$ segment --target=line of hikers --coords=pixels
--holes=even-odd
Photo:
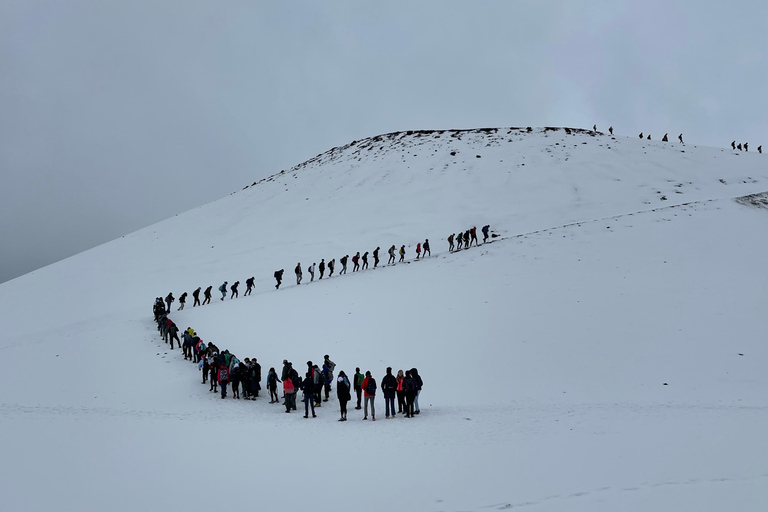
[[[449,246],[449,252],[453,252],[457,250],[461,250],[463,248],[468,249],[473,242],[478,247],[477,227],[473,227],[463,232],[460,231],[450,235],[447,239]],[[489,237],[490,225],[486,225],[482,227],[483,239],[483,243],[486,243]]]
[[[740,152],[743,148],[743,150],[748,152],[748,143],[746,142],[742,144],[743,143],[739,143],[737,146],[735,139],[731,144],[732,150],[734,150],[738,149]],[[757,149],[760,154],[762,154],[762,145],[759,145]]]
[[[261,367],[256,358],[245,358],[242,362],[227,350],[220,351],[213,343],[205,343],[192,328],[188,327],[183,333],[184,342],[179,342],[178,327],[169,317],[162,297],[157,297],[153,309],[153,314],[162,338],[173,349],[174,338],[182,349],[185,359],[196,363],[202,374],[202,384],[210,383],[209,391],[220,394],[222,399],[226,399],[228,387],[231,383],[232,399],[241,398],[254,401],[259,395],[262,380]],[[297,410],[296,399],[299,390],[303,391],[305,410],[304,418],[308,418],[311,409],[312,417],[316,417],[315,408],[328,401],[332,388],[336,364],[325,354],[322,369],[307,360],[307,371],[302,379],[289,361],[284,360],[280,378],[274,367],[269,368],[266,383],[270,396],[270,404],[279,403],[278,382],[283,384],[283,403],[286,413]],[[393,376],[390,366],[381,381],[380,388],[384,396],[386,419],[395,418],[399,412],[409,418],[420,413],[418,399],[423,383],[416,367]],[[368,419],[369,405],[371,410],[371,419],[375,422],[375,398],[379,386],[369,370],[363,375],[357,367],[351,383],[344,371],[340,371],[336,380],[336,392],[340,408],[340,421],[347,421],[347,403],[352,400],[351,389],[355,391],[357,398],[356,410],[361,410],[361,399],[364,399],[364,420]],[[394,410],[397,397],[398,409]]]
[[[472,242],[478,245],[476,226],[465,232],[451,235],[448,239],[450,252],[454,252],[454,237],[457,242],[458,249],[469,248]],[[314,282],[316,271],[319,272],[319,279],[323,278],[327,269],[328,278],[332,277],[336,268],[336,258],[326,263],[324,258],[319,264],[313,263],[307,269],[310,275],[310,282]],[[240,281],[236,281],[230,285],[227,280],[217,288],[221,295],[220,300],[224,301],[229,292],[230,299],[239,298],[239,291]],[[362,256],[359,251],[350,259],[353,265],[352,272],[369,269],[369,251],[365,251]],[[211,303],[213,286],[209,285],[203,292],[203,301],[199,300],[202,287],[198,287],[192,293],[194,307]],[[405,262],[406,250],[405,244],[398,249],[394,244],[387,250],[388,258],[387,265],[396,265],[396,255],[400,255],[397,262]],[[416,261],[432,255],[428,238],[423,243],[419,242],[416,246]],[[337,275],[346,274],[350,255],[345,255],[338,260],[342,267]],[[279,289],[283,281],[284,269],[280,269],[272,274],[276,281],[275,288]],[[294,269],[297,285],[301,284],[304,275],[300,261]],[[243,296],[251,295],[254,287],[255,276],[245,280],[246,289]],[[172,303],[176,300],[171,291],[165,298],[166,311],[170,312]],[[374,270],[378,266],[380,259],[379,255],[381,248],[377,247],[372,253]],[[179,311],[184,309],[188,295],[186,291],[179,296]],[[489,235],[490,224],[482,228],[484,244],[487,240]]]

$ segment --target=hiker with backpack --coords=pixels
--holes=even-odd
[[[323,276],[325,269],[325,263],[324,259],[321,259],[321,263],[320,263],[318,268],[320,273],[320,275],[319,279],[321,280],[323,277]]]
[[[212,285],[206,288],[204,292],[204,300],[201,305],[210,304],[211,298],[212,289]]]
[[[428,239],[425,239],[425,241],[422,246],[423,252],[423,257],[426,258],[428,254],[431,256],[430,244]]]
[[[284,269],[280,269],[282,270],[275,271],[274,274],[274,279],[275,277],[277,283],[275,287],[278,290],[281,284],[284,271]]]
[[[340,262],[342,265],[342,269],[339,273],[339,275],[346,274],[347,270],[348,255],[346,255],[341,258],[340,257]]]
[[[362,409],[361,405],[362,395],[362,383],[364,379],[364,375],[361,372],[359,367],[356,368],[356,372],[353,377],[353,383],[357,398],[357,403],[355,409],[358,410]]]
[[[404,262],[404,258],[406,253],[404,244],[402,245],[399,251],[399,253],[400,257],[399,262]]]
[[[362,256],[362,260],[363,264],[362,265],[362,270],[364,270],[368,268],[368,254],[370,254],[366,251]]]
[[[167,306],[166,311],[169,312],[171,311],[171,303],[175,300],[173,296],[172,292],[166,296],[165,301],[167,304]]]
[[[284,404],[286,408],[286,413],[290,413],[292,406],[292,399],[295,395],[295,390],[293,380],[289,377],[283,379],[283,386],[285,402]]]
[[[249,295],[252,293],[252,289],[254,285],[254,283],[255,277],[251,277],[246,280],[246,290],[244,294],[244,297]]]
[[[352,259],[353,265],[353,272],[355,272],[359,270],[360,266],[359,267],[360,252],[358,251],[355,256],[354,255]]]
[[[169,327],[169,331],[170,349],[173,350],[173,343],[174,339],[175,339],[179,348],[181,347],[181,342],[178,336],[178,328],[175,323],[171,322],[171,326]]]
[[[200,305],[200,301],[199,296],[201,289],[201,287],[198,287],[197,289],[193,291],[193,299],[194,297],[193,307]]]
[[[419,260],[421,255],[421,243],[417,243],[416,250],[417,255],[416,260]]]
[[[394,264],[395,260],[395,252],[396,248],[393,244],[388,251],[389,257],[387,265],[388,264]]]
[[[211,357],[212,360],[209,366],[210,368],[210,387],[209,391],[216,393],[217,391],[218,378],[219,364],[219,360],[217,355]]]
[[[217,378],[221,393],[221,398],[225,399],[227,395],[227,385],[230,380],[230,371],[227,364],[225,359],[220,359],[220,365],[219,365]]]
[[[238,285],[239,287],[239,281],[236,281],[230,288],[231,294],[230,299],[237,297],[239,298]]]
[[[304,395],[305,413],[304,418],[308,418],[310,405],[312,410],[312,417],[316,418],[315,409],[315,405],[316,385],[313,377],[311,373],[307,371],[306,377],[302,383],[301,386]]]
[[[315,270],[315,265],[316,265],[313,261],[313,263],[308,269],[309,272],[311,277],[310,282],[313,282],[314,278]]]
[[[485,244],[487,240],[489,235],[489,231],[490,225],[486,225],[484,226],[483,226],[482,230],[484,242]]]
[[[187,295],[187,292],[183,292],[181,296],[179,298],[180,306],[178,309],[178,311],[183,310],[184,308]]]
[[[460,250],[462,249],[463,237],[462,232],[458,232],[456,236],[456,249],[454,250]]]
[[[330,277],[333,275],[335,264],[335,259],[332,259],[327,265],[329,273],[328,277]]]
[[[300,285],[302,278],[302,271],[300,261],[295,268],[294,272],[296,276],[297,286]]]
[[[394,399],[396,394],[397,382],[395,378],[392,374],[392,368],[388,367],[386,370],[386,374],[381,381],[381,388],[384,395],[385,405],[385,419],[394,418],[396,414],[395,415]]]
[[[375,379],[372,376],[370,371],[366,371],[362,385],[364,396],[364,416],[363,420],[368,420],[368,407],[370,402],[371,410],[372,421],[375,421],[375,398],[377,386]]]
[[[374,263],[374,268],[376,268],[379,262],[379,253],[380,247],[376,246],[378,247],[373,251]]]
[[[221,301],[224,301],[225,298],[227,293],[227,286],[228,282],[226,280],[218,289],[222,294]]]
[[[309,371],[313,380],[315,401],[315,406],[320,408],[322,399],[322,393],[325,383],[323,374],[319,367],[316,364],[311,367]]]
[[[337,421],[347,421],[347,403],[351,400],[350,383],[344,371],[340,371],[337,381],[337,396],[340,406],[340,419]]]
[[[230,371],[230,379],[233,399],[240,399],[239,389],[240,383],[243,376],[240,363]]]

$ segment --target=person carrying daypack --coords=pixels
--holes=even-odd
[[[420,259],[421,251],[421,243],[417,243],[416,250],[417,255],[416,260],[418,260]]]
[[[218,370],[217,380],[221,391],[221,398],[225,400],[227,393],[227,385],[230,380],[230,374],[228,366],[225,364],[220,364]]]
[[[365,252],[362,256],[362,270],[364,270],[368,268],[368,252]]]
[[[454,250],[454,240],[455,234],[451,234],[447,239],[447,240],[449,243],[449,252],[453,252]]]
[[[292,406],[292,399],[295,393],[295,389],[293,381],[290,377],[282,380],[285,400],[286,413],[290,413]]]
[[[327,265],[329,273],[329,277],[331,277],[333,275],[335,264],[335,259],[332,259]]]
[[[346,255],[341,258],[340,257],[340,262],[342,265],[342,269],[339,273],[339,275],[346,274],[347,270],[348,255]]]
[[[368,420],[368,407],[370,402],[371,410],[372,421],[375,421],[375,398],[377,386],[375,380],[372,376],[370,371],[366,371],[362,386],[364,394],[364,416],[363,420]]]
[[[322,279],[325,269],[325,263],[324,259],[321,259],[321,263],[320,263],[318,268],[319,268],[320,275],[319,279]]]
[[[425,239],[425,241],[422,246],[423,252],[423,257],[427,258],[427,255],[431,256],[430,244],[428,239]]]
[[[239,284],[239,281],[236,281],[230,288],[231,294],[230,299],[237,297],[239,298],[238,288]]]
[[[399,251],[400,259],[399,257],[399,262],[404,262],[404,258],[406,253],[404,244],[402,245]]]
[[[380,247],[376,246],[378,247],[373,251],[374,263],[374,268],[376,268],[379,262],[379,253]]]
[[[350,383],[344,371],[340,371],[337,381],[337,396],[340,406],[340,412],[341,418],[337,421],[347,421],[347,403],[351,400]]]
[[[165,300],[167,304],[167,311],[170,312],[171,310],[171,303],[175,300],[173,296],[172,292],[166,296]]]
[[[484,225],[482,229],[484,244],[487,240],[489,235],[489,231],[490,225]]]
[[[395,252],[396,248],[393,244],[388,251],[389,258],[387,264],[394,264],[395,260]]]
[[[181,296],[179,298],[180,306],[178,309],[179,311],[184,309],[182,308],[184,308],[187,295],[187,292],[183,292]]]
[[[308,269],[309,272],[311,277],[310,282],[313,282],[314,278],[315,270],[315,265],[316,265],[313,261],[313,263]]]
[[[302,271],[300,261],[295,268],[294,272],[295,272],[296,277],[297,285],[300,285],[302,278]]]
[[[222,294],[221,300],[222,302],[225,298],[227,293],[227,286],[228,282],[226,280],[218,289]]]
[[[201,305],[210,304],[211,298],[212,289],[212,285],[206,288],[204,292],[204,300]]]
[[[197,289],[193,291],[193,299],[194,297],[193,307],[198,306],[196,305],[201,305],[200,302],[199,295],[202,287],[198,287]]]
[[[281,284],[284,271],[284,269],[280,269],[282,270],[275,271],[274,274],[274,279],[275,277],[277,283],[275,287],[278,290]]]
[[[252,277],[246,280],[246,286],[247,286],[246,290],[244,294],[244,297],[251,294],[252,293],[252,289],[254,285],[254,281],[255,277]]]

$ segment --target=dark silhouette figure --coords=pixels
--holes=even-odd
[[[252,277],[246,280],[246,284],[247,288],[245,294],[244,292],[244,296],[250,295],[252,291],[254,284],[255,277]]]
[[[610,125],[609,130],[610,135],[613,135],[613,127],[611,126]]]
[[[376,268],[379,262],[379,253],[380,247],[376,246],[378,247],[373,251],[374,263],[374,268]]]
[[[668,135],[666,132],[662,139],[663,142],[668,142]]]
[[[733,150],[737,149],[736,148],[736,144],[735,141],[732,141],[731,145]]]
[[[683,142],[683,134],[681,134],[683,133],[679,134],[678,138],[680,143],[682,144]]]
[[[231,294],[230,299],[237,297],[239,298],[238,285],[239,287],[239,281],[236,281],[236,282],[232,284],[230,288]]]
[[[639,135],[639,138],[642,139],[643,139],[643,135],[642,131]]]
[[[205,289],[204,294],[204,299],[201,305],[210,304],[211,298],[212,284]]]
[[[740,142],[737,146],[737,148],[740,152],[742,149],[742,145]]]
[[[651,136],[650,134],[647,136],[647,140],[651,140]]]
[[[200,301],[199,296],[201,289],[201,287],[198,287],[197,289],[193,291],[193,299],[194,297],[193,307],[197,306],[195,305],[200,305]]]
[[[280,270],[275,272],[274,276],[276,280],[276,284],[275,288],[278,290],[281,284],[284,271],[284,269]]]
[[[762,154],[762,147],[760,144],[757,149],[760,154]]]
[[[370,254],[366,251],[362,256],[362,260],[363,264],[362,265],[362,270],[364,270],[368,268],[368,254]]]
[[[593,125],[593,131],[597,131],[596,125],[597,124]]]
[[[326,267],[324,259],[321,259],[321,263],[320,263],[318,268],[319,268],[320,275],[319,279],[322,279]]]
[[[423,252],[423,257],[427,258],[427,255],[431,256],[431,252],[430,248],[429,241],[428,239],[424,239],[426,240],[422,246]]]
[[[744,150],[747,151],[748,151],[748,144],[746,141],[744,144]]]

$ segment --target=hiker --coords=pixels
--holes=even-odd
[[[362,265],[362,270],[364,270],[368,268],[368,254],[370,254],[366,251],[362,256],[362,260],[363,264]]]
[[[420,393],[422,389],[423,383],[422,378],[420,377],[416,368],[412,368],[410,371],[415,384],[416,391],[415,396],[413,401],[414,407],[414,413],[418,415],[420,412],[419,403],[419,399]]]
[[[230,288],[231,294],[230,299],[237,297],[239,298],[238,285],[239,287],[239,281],[236,281]]]
[[[681,134],[683,133],[679,134],[678,138],[680,143],[682,144],[683,142],[683,134]]]
[[[743,150],[742,149],[742,144],[740,143],[736,146],[739,151]]]
[[[323,368],[323,372],[325,379],[325,397],[324,401],[328,401],[330,390],[331,392],[331,383],[334,377],[333,372],[335,370],[336,364],[329,359],[329,355],[325,355],[324,358]]]
[[[302,271],[300,263],[300,261],[295,268],[294,273],[295,271],[297,285],[300,285],[302,278]]]
[[[282,270],[275,271],[274,274],[274,279],[275,277],[277,283],[275,287],[278,290],[281,284],[284,271],[284,269],[280,269]]]
[[[325,269],[325,263],[324,259],[321,259],[321,263],[319,265],[319,269],[320,275],[319,279],[322,279]]]
[[[220,300],[222,301],[225,299],[227,292],[227,286],[228,282],[226,280],[218,289],[222,294],[222,296]]]
[[[339,275],[346,274],[347,270],[347,267],[348,255],[346,255],[341,258],[340,257],[340,262],[342,265],[342,269],[339,273]]]
[[[405,404],[405,392],[403,388],[404,375],[403,370],[398,370],[396,381],[396,392],[398,403],[398,413],[403,413],[404,408]]]
[[[374,263],[374,268],[376,268],[379,262],[379,253],[380,247],[376,246],[378,247],[373,251]]]
[[[282,381],[283,383],[284,396],[285,400],[286,413],[290,413],[291,409],[293,408],[292,405],[293,396],[295,395],[295,390],[293,382],[289,374],[286,378],[285,376]]]
[[[332,259],[328,264],[329,277],[331,277],[334,271],[335,263],[335,259]]]
[[[206,296],[203,300],[203,304],[202,305],[204,306],[211,303],[211,290],[214,286],[212,285],[205,289],[204,293],[202,294]]]
[[[456,249],[457,250],[462,250],[463,236],[462,232],[459,231],[457,234],[456,239],[457,244]]]
[[[200,305],[200,301],[199,296],[201,289],[201,287],[198,287],[197,289],[193,291],[193,299],[194,297],[193,307]]]
[[[597,124],[593,125],[593,131],[597,131],[596,125]]]
[[[227,385],[230,379],[230,375],[228,365],[220,363],[218,370],[218,374],[217,378],[221,393],[221,398],[225,400],[227,393]]]
[[[760,154],[762,154],[762,145],[759,145],[757,149]]]
[[[178,336],[178,328],[175,323],[171,322],[169,329],[170,349],[173,350],[173,342],[175,338],[178,348],[181,348],[181,342]]]
[[[307,372],[304,380],[301,385],[304,395],[305,413],[304,418],[308,418],[309,411],[310,405],[312,409],[312,417],[315,418],[316,416],[314,408],[315,408],[314,400],[315,390],[315,385],[313,381],[313,378],[310,372]]]
[[[360,267],[359,262],[360,256],[360,252],[358,251],[354,257],[353,255],[352,261],[354,266],[353,267],[353,272],[354,272],[358,271]]]
[[[403,382],[403,388],[405,396],[405,418],[412,418],[414,415],[414,402],[416,395],[416,384],[410,370],[406,372]]]
[[[202,360],[202,384],[205,384],[207,382],[208,374],[210,370],[210,362],[211,362],[209,357],[204,357]]]
[[[340,371],[337,381],[337,396],[340,406],[340,419],[337,421],[347,421],[347,403],[351,400],[350,385],[349,381],[344,371]]]
[[[666,132],[662,139],[662,142],[668,142],[668,135]]]
[[[396,248],[393,244],[388,251],[389,256],[388,263],[389,264],[393,264],[395,261],[395,252]]]
[[[744,150],[747,151],[748,151],[748,144],[746,141],[744,144]]]
[[[210,371],[210,387],[209,391],[216,393],[217,391],[218,376],[219,364],[218,358],[212,356],[212,361],[209,365]]]
[[[315,270],[315,265],[316,265],[313,261],[313,264],[308,268],[311,278],[310,282],[313,282],[314,278]]]
[[[282,382],[278,377],[274,367],[271,367],[269,370],[266,383],[269,392],[270,398],[270,404],[279,402],[277,391],[277,383]]]
[[[613,135],[613,127],[611,126],[610,125],[609,130],[610,135]]]
[[[353,377],[353,383],[357,398],[357,404],[355,408],[357,410],[361,410],[362,385],[363,379],[364,381],[364,376],[361,372],[359,367],[356,368],[356,372]]]
[[[375,396],[377,387],[375,379],[372,376],[370,371],[366,371],[362,386],[364,397],[364,416],[363,420],[368,420],[368,406],[370,402],[372,420],[375,421]]]
[[[454,250],[454,240],[455,234],[451,234],[447,239],[447,240],[449,244],[449,252],[453,252]]]
[[[244,293],[244,297],[251,294],[253,286],[254,286],[254,281],[255,277],[252,277],[246,280],[246,287],[247,285],[246,292]]]
[[[322,392],[325,384],[324,380],[324,376],[320,368],[315,363],[310,369],[310,373],[312,377],[314,388],[314,398],[316,407],[320,407],[322,400]]]
[[[406,253],[404,244],[402,245],[399,251],[399,253],[400,257],[399,262],[404,262],[404,258]]]
[[[396,379],[392,374],[392,368],[388,367],[386,370],[386,374],[382,379],[381,384],[381,388],[384,395],[385,405],[385,419],[394,418],[396,414],[395,413],[394,400],[396,395],[397,383]]]
[[[643,139],[643,135],[642,131],[639,135],[639,138],[642,139]]]
[[[255,357],[251,359],[251,363],[250,368],[252,377],[251,382],[251,386],[248,393],[254,397],[259,397],[259,392],[261,388],[260,381],[261,383],[261,366]]]
[[[489,236],[489,231],[490,225],[487,225],[483,226],[482,230],[484,241],[485,244]]]
[[[167,306],[166,311],[170,312],[171,310],[171,303],[175,300],[173,296],[172,292],[166,296],[165,301],[167,304]]]
[[[463,236],[464,248],[467,249],[470,247],[470,230],[468,230],[464,232]]]
[[[182,308],[184,308],[187,295],[187,292],[183,292],[181,296],[179,298],[180,306],[178,309],[179,311],[184,309]]]
[[[647,140],[651,140],[651,135],[649,134],[648,133]]]
[[[240,396],[239,391],[239,386],[241,381],[242,373],[241,367],[242,362],[234,367],[230,373],[230,378],[232,394],[232,399],[239,399]]]
[[[421,243],[417,243],[416,251],[417,255],[416,260],[418,260],[420,259],[421,251]]]
[[[427,253],[431,258],[431,252],[430,248],[429,241],[430,240],[426,239],[422,246],[423,252],[423,257],[427,258]]]

